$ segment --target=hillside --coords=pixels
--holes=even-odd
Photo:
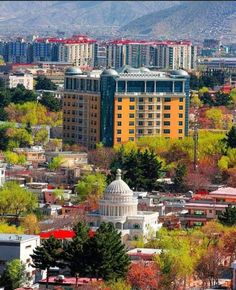
[[[168,8],[179,3],[176,1],[160,1],[162,2],[149,1],[81,1],[0,1],[0,8],[1,13],[0,18],[0,32],[2,33],[6,31],[8,32],[20,30],[33,31],[41,31],[48,30],[52,31],[58,29],[68,31],[78,30],[83,31],[89,28],[100,29],[111,26],[119,27],[133,20],[151,12]]]
[[[186,2],[183,2],[179,5],[160,11],[156,11],[138,18],[123,26],[119,31],[128,35],[141,34],[152,36],[156,38],[171,38],[169,39],[179,38],[202,39],[206,37],[214,38],[215,37],[221,37],[233,40],[235,41],[236,31],[235,25],[236,21],[236,1],[190,1]]]

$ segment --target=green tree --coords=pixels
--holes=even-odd
[[[221,129],[222,127],[222,123],[223,115],[221,110],[217,108],[212,108],[206,111],[206,116],[211,122],[212,128],[217,129]]]
[[[162,162],[154,152],[155,151],[144,150],[143,153],[140,149],[136,151],[131,149],[131,152],[126,154],[123,147],[121,147],[118,152],[116,156],[110,166],[112,175],[110,179],[113,180],[115,175],[118,168],[122,169],[124,181],[132,188],[146,190],[150,191],[154,189],[156,184],[156,180],[162,175]]]
[[[58,170],[61,166],[64,161],[62,157],[61,156],[57,156],[53,158],[52,159],[50,163],[49,162],[48,168],[51,170]]]
[[[0,279],[1,286],[4,286],[4,289],[8,290],[12,290],[25,286],[29,282],[29,278],[27,276],[26,270],[26,266],[18,259],[14,259],[7,263],[6,269],[4,271]]]
[[[177,191],[182,191],[184,188],[184,181],[187,171],[186,165],[185,164],[181,164],[179,163],[176,168],[175,173],[173,180],[174,184],[174,189]]]
[[[234,126],[232,126],[232,127],[226,135],[226,139],[225,137],[224,142],[226,143],[227,147],[234,148],[236,148],[236,127]]]
[[[79,223],[76,230],[76,236],[68,246],[66,247],[65,252],[66,259],[73,274],[78,273],[84,277],[92,277],[101,278],[106,281],[114,279],[124,278],[128,270],[130,262],[129,256],[127,255],[125,247],[121,241],[121,234],[114,227],[112,223],[105,223],[103,222],[96,232],[94,236],[89,236],[89,228],[85,224]]]
[[[61,110],[62,110],[62,104],[61,100],[58,99],[54,97],[51,93],[45,92],[44,92],[42,97],[40,101],[40,103],[46,107],[49,111],[57,112]]]
[[[46,279],[46,288],[48,288],[49,275],[49,271],[50,267],[54,267],[58,266],[59,267],[63,265],[62,262],[62,254],[63,250],[62,249],[62,245],[60,240],[56,239],[52,236],[50,238],[43,241],[41,245],[42,246],[38,246],[33,250],[33,254],[31,256],[33,263],[33,267],[37,269],[44,270],[46,270],[47,274]]]
[[[16,104],[18,103],[31,102],[35,102],[37,101],[37,97],[35,92],[30,90],[24,89],[26,88],[22,85],[17,85],[17,87],[12,89],[11,90],[11,101]]]
[[[106,185],[106,178],[103,174],[99,173],[94,173],[96,174],[90,174],[83,177],[76,186],[76,191],[78,192],[80,200],[84,200],[90,195],[92,195],[97,197],[100,198],[105,189]]]
[[[35,207],[36,209],[37,201],[36,196],[32,193],[27,190],[28,189],[23,188],[18,184],[15,182],[6,182],[0,189],[0,213],[3,214],[14,214],[18,218],[22,213],[33,210]]]
[[[48,130],[44,127],[41,128],[35,133],[34,138],[34,143],[36,144],[40,144],[40,145],[45,143],[48,139]]]
[[[224,225],[231,226],[235,225],[236,223],[236,207],[232,205],[229,205],[223,213],[218,216],[219,221]]]
[[[57,86],[49,79],[43,76],[40,76],[36,78],[36,82],[35,89],[38,90],[56,90],[57,88]]]

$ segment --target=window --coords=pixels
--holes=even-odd
[[[134,118],[134,114],[129,114],[129,118]]]
[[[160,118],[160,113],[157,113],[156,116],[156,118]]]
[[[144,106],[143,105],[139,105],[139,110],[143,110],[144,108]]]
[[[156,84],[156,91],[159,92],[172,92],[172,81],[157,81]]]
[[[134,141],[134,137],[129,137],[129,141]]]
[[[24,248],[26,249],[31,248],[31,245],[28,245]]]
[[[119,128],[117,131],[117,134],[121,134],[121,130]]]
[[[183,124],[183,122],[181,121],[179,121],[179,126],[182,126]]]
[[[130,129],[129,132],[129,134],[134,134],[134,130],[132,129]]]
[[[148,121],[148,126],[152,126],[153,124],[153,122],[152,121]]]
[[[130,97],[130,102],[134,102],[135,100],[135,98],[134,97]]]
[[[180,129],[178,131],[181,135],[183,131],[184,130]]]
[[[153,98],[148,98],[148,101],[151,102],[153,101]]]
[[[139,98],[139,101],[140,103],[143,102],[143,98]]]
[[[130,121],[129,124],[129,126],[134,126],[134,121]]]
[[[171,98],[170,97],[166,97],[165,99],[164,97],[164,102],[170,102],[171,100]]]
[[[139,121],[138,124],[139,126],[143,126],[143,121]]]
[[[125,92],[125,81],[119,81],[118,84],[118,92]]]
[[[118,118],[122,118],[122,114],[118,114]]]
[[[118,102],[122,102],[122,98],[119,97],[118,100]]]
[[[170,126],[170,121],[164,121],[164,126]]]
[[[140,93],[144,92],[144,81],[127,81],[127,92],[140,92]]]
[[[181,106],[183,105],[179,106],[179,110],[183,110],[183,106]]]
[[[153,114],[149,113],[148,116],[148,118],[152,118],[153,116]]]
[[[120,122],[117,122],[118,127],[119,126],[122,126],[122,122],[118,121]]]
[[[156,125],[159,126],[160,126],[160,121],[156,121]]]
[[[117,142],[121,142],[121,138],[119,138],[121,137],[117,138]]]
[[[183,90],[183,82],[181,81],[175,81],[174,84],[174,91],[178,93],[182,92]]]
[[[149,105],[148,108],[148,110],[152,110],[153,106],[152,108],[152,105]]]
[[[149,92],[152,93],[154,92],[154,81],[147,81],[146,84],[146,92],[149,93]]]
[[[153,130],[152,129],[148,129],[148,134],[152,134],[153,132]]]
[[[157,105],[156,108],[158,110],[160,110],[161,106],[159,105]]]
[[[183,98],[181,98],[183,97],[179,98],[179,102],[183,102]]]
[[[143,129],[138,129],[138,134],[143,134]]]
[[[169,106],[164,106],[164,110],[170,110],[172,108]]]
[[[30,263],[30,259],[29,257],[26,261],[26,263]]]
[[[164,131],[164,134],[169,134],[170,133],[170,129],[164,129],[163,133]]]
[[[134,110],[134,106],[129,106],[130,111],[131,110]]]
[[[122,110],[122,106],[118,106],[118,110]]]
[[[179,114],[179,118],[183,118],[183,114]]]

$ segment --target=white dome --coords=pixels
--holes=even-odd
[[[118,195],[124,195],[133,196],[133,192],[129,187],[121,178],[121,171],[119,168],[117,171],[116,177],[116,181],[115,179],[112,183],[111,181],[110,185],[106,188],[105,192],[105,196],[110,194],[113,195],[113,194]]]

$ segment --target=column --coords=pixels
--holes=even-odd
[[[125,93],[127,93],[127,81],[125,81]]]
[[[173,80],[172,85],[172,93],[174,93],[174,84],[175,82]]]

